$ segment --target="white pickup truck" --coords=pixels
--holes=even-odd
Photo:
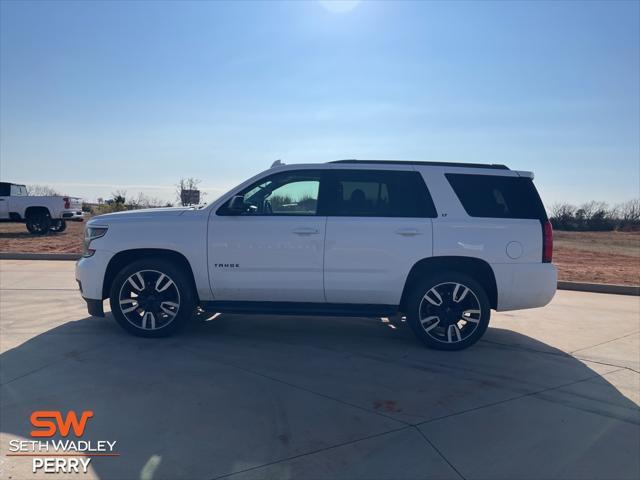
[[[82,199],[77,197],[61,196],[29,196],[25,185],[16,184],[4,182],[0,182],[0,222],[16,222],[25,223],[28,230],[31,234],[42,235],[51,232],[63,232],[66,228],[66,221],[83,221],[82,206]]]

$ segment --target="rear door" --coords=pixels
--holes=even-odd
[[[225,204],[210,217],[208,239],[208,260],[210,284],[216,300],[243,301],[324,302],[323,277],[323,261],[326,217],[320,214],[318,207],[321,190],[322,170],[294,170],[275,173],[262,179],[240,192],[244,197],[246,209],[241,214],[230,212]]]
[[[412,266],[418,261],[432,254],[432,219],[436,214],[430,195],[420,174],[412,170],[375,170],[334,168],[330,171],[327,190],[327,224],[325,248],[324,277],[326,302],[333,303],[385,304],[396,306],[399,302],[406,278]]]

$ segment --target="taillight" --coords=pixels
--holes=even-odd
[[[551,223],[548,219],[542,223],[543,234],[542,257],[542,263],[552,263],[553,245],[553,232]]]
[[[71,208],[70,207],[70,201],[69,197],[63,197],[64,204],[64,208],[67,209]]]

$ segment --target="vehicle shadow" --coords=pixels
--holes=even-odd
[[[563,478],[637,478],[640,473],[638,456],[640,415],[639,407],[598,374],[616,371],[615,367],[588,365],[531,337],[492,327],[485,341],[461,353],[426,350],[413,336],[404,321],[389,319],[253,316],[205,314],[179,337],[156,340],[134,338],[120,331],[112,319],[82,318],[49,330],[0,355],[0,421],[3,457],[10,439],[31,439],[30,414],[35,410],[94,411],[82,440],[115,440],[119,457],[94,457],[90,465],[97,478],[168,478],[209,479],[243,470],[255,477],[304,478],[438,478],[458,476],[442,459],[443,454],[465,478],[496,477]],[[5,473],[17,479],[31,473],[31,459],[5,456]],[[439,449],[437,453],[423,435]]]

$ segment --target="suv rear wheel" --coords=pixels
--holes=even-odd
[[[191,282],[185,271],[171,262],[161,259],[150,258],[137,261],[126,266],[116,276],[112,284],[110,294],[110,304],[112,313],[118,323],[131,334],[144,337],[161,337],[171,335],[188,323],[194,312],[196,305],[195,293]]]
[[[441,350],[460,350],[475,344],[482,336],[488,327],[490,316],[490,308],[488,298],[482,286],[470,276],[455,272],[435,274],[418,282],[412,289],[407,302],[407,318],[414,333],[430,348]]]

